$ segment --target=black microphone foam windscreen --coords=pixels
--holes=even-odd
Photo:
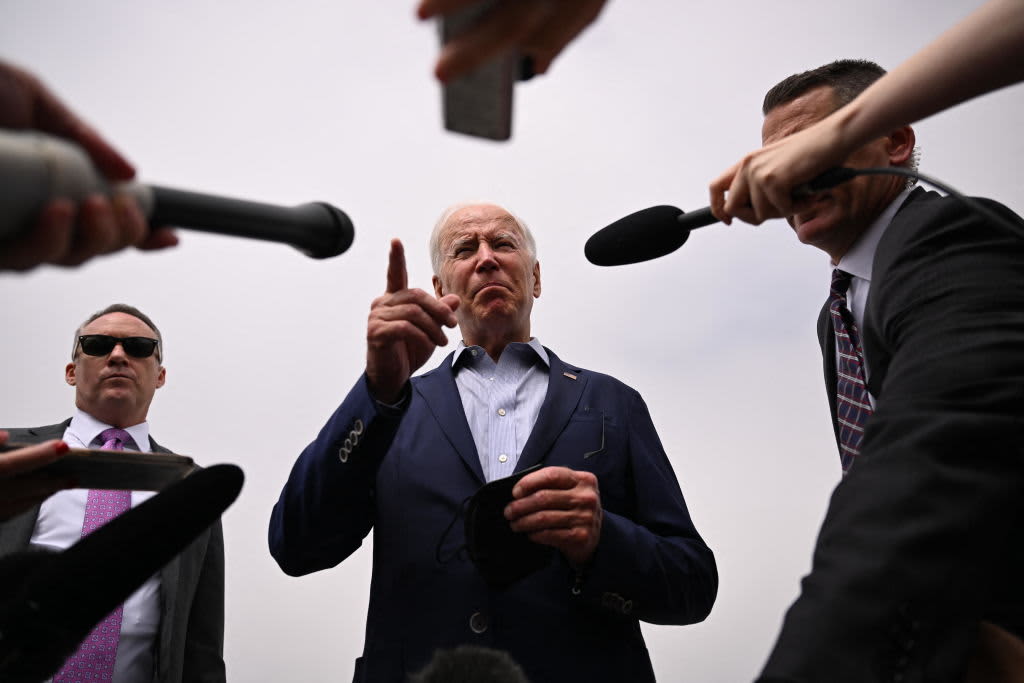
[[[590,237],[585,246],[585,258],[596,265],[609,266],[630,264],[648,260],[671,253],[685,243],[689,235],[689,230],[679,225],[677,219],[683,213],[681,209],[666,205],[659,205],[635,212],[607,226]]]

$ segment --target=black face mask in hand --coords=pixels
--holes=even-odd
[[[504,508],[513,500],[512,491],[515,484],[524,476],[539,469],[542,465],[536,465],[513,475],[487,483],[468,499],[465,508],[465,550],[487,583],[494,588],[503,588],[525,577],[550,563],[553,553],[550,547],[534,543],[524,534],[513,532],[503,514]],[[438,545],[437,553],[438,561],[444,564],[447,560],[441,558],[441,547],[448,532],[446,531]]]
[[[514,532],[504,514],[504,508],[513,500],[512,488],[523,477],[541,467],[537,465],[512,475],[487,483],[477,491],[469,501],[465,522],[465,534],[468,554],[487,582],[493,587],[504,587],[528,575],[549,564],[552,556],[552,548],[532,542],[525,534]]]

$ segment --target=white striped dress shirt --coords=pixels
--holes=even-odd
[[[467,347],[462,341],[456,348],[452,362],[456,382],[486,481],[492,481],[512,474],[536,421],[547,391],[549,368],[548,354],[535,336],[527,343],[510,343],[503,351],[496,364],[480,346]]]

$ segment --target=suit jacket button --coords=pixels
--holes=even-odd
[[[350,454],[350,450],[342,446],[339,450],[338,456],[341,463],[347,463],[348,458]]]
[[[357,418],[354,422],[352,431],[354,431],[357,435],[361,435],[364,430],[364,424],[361,419]]]
[[[469,624],[472,631],[477,634],[482,634],[488,629],[488,619],[486,615],[480,612],[474,612],[470,619]]]

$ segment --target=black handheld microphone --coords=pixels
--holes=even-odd
[[[687,240],[691,230],[717,221],[708,207],[688,215],[676,207],[668,205],[660,205],[638,211],[616,221],[591,236],[585,244],[585,256],[592,264],[604,266],[624,265],[646,261],[666,255],[681,247]],[[680,226],[681,220],[690,216],[695,216],[686,227]]]
[[[354,234],[352,223],[346,214],[336,207],[321,202],[285,207],[137,183],[109,184],[96,170],[83,150],[71,142],[34,132],[1,131],[0,136],[0,243],[29,229],[39,212],[48,201],[60,197],[79,201],[92,194],[122,193],[134,198],[152,226],[170,225],[195,230],[286,243],[315,258],[326,258],[343,253],[351,246]]]
[[[267,204],[150,185],[152,196],[152,209],[148,217],[151,226],[171,225],[227,235],[279,242],[291,245],[311,257],[321,259],[339,255],[351,246],[354,236],[352,223],[343,211],[327,203],[318,202],[289,207]]]
[[[687,214],[674,206],[660,205],[636,212],[618,220],[591,236],[585,244],[585,256],[592,264],[604,266],[626,265],[654,259],[672,253],[686,242],[691,230],[718,222],[708,206]],[[795,188],[794,197],[804,197],[832,187],[857,175],[856,169],[838,167],[827,171],[810,182]]]
[[[239,495],[245,475],[235,465],[217,465],[198,471],[101,527],[62,553],[28,552],[8,556],[0,562],[0,678],[4,683],[25,683],[42,681],[56,672],[96,624],[214,523]]]

